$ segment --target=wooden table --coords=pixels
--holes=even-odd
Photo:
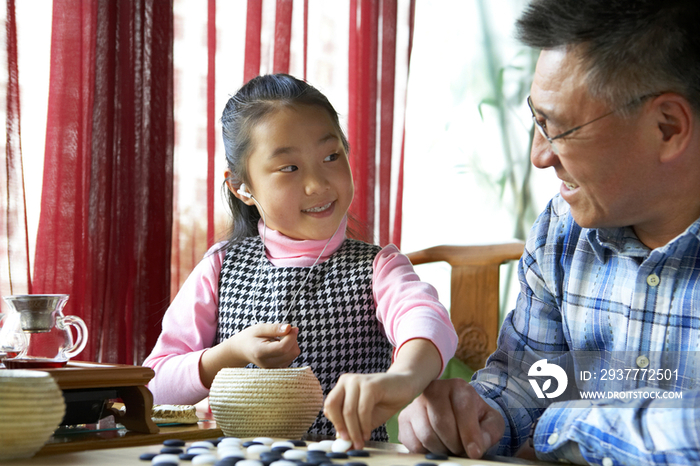
[[[98,465],[110,466],[147,465],[151,463],[138,459],[141,454],[149,452],[157,453],[162,445],[133,446],[128,447],[78,451],[49,454],[43,451],[40,455],[28,459],[10,461],[2,464],[19,465]],[[402,445],[376,442],[369,442],[366,448],[370,453],[370,458],[357,458],[369,466],[412,466],[422,462],[430,462],[438,466],[446,461],[432,461],[426,460],[424,455],[416,454],[409,454]],[[450,457],[448,461],[463,466],[510,466],[514,464],[527,465],[542,465],[551,464],[516,459],[496,457],[478,460]],[[332,460],[339,466],[344,465],[348,460]],[[187,461],[180,461],[184,465],[191,464]]]
[[[111,417],[100,421],[100,425],[87,428],[59,429],[41,450],[31,459],[2,461],[2,465],[147,465],[151,463],[138,459],[141,454],[149,452],[158,452],[165,439],[181,439],[190,443],[196,440],[215,439],[224,435],[216,424],[206,402],[197,405],[197,415],[200,420],[197,424],[183,425],[152,425],[150,417],[145,424],[141,421],[145,412],[150,412],[152,399],[144,384],[153,376],[148,368],[135,369],[102,365],[98,367],[93,363],[85,363],[86,367],[82,367],[82,363],[71,363],[69,367],[51,373],[63,390],[88,386],[107,387],[120,387],[120,397],[131,392],[123,390],[133,390],[133,397],[129,399],[132,406],[132,416],[117,415],[117,422]],[[367,448],[371,453],[371,457],[360,459],[369,466],[410,466],[427,461],[423,455],[409,454],[402,445],[369,441]],[[549,464],[517,459],[497,457],[475,460],[451,457],[449,461],[462,466],[489,466],[518,464],[525,465],[536,465]],[[344,465],[348,460],[334,460],[340,466]],[[130,425],[128,429],[122,425],[125,418]],[[431,461],[439,466],[443,461]]]

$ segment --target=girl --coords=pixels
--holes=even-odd
[[[320,381],[326,396],[324,409],[308,432],[331,437],[335,432],[361,449],[365,440],[388,440],[383,423],[421,392],[442,370],[454,353],[457,339],[448,315],[431,286],[418,280],[408,259],[392,245],[383,248],[346,238],[347,212],[355,192],[348,158],[348,144],[332,105],[317,89],[286,74],[260,76],[245,84],[227,104],[222,119],[227,166],[225,183],[234,224],[229,240],[214,246],[186,280],[164,317],[162,333],[150,356],[143,362],[157,373],[149,385],[157,404],[193,404],[206,397],[215,375],[222,367],[260,367],[265,368],[310,366]]]

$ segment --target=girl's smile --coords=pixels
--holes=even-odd
[[[311,208],[301,211],[303,212],[317,217],[321,217],[329,215],[333,213],[333,209],[335,201],[320,206]]]
[[[258,204],[251,199],[238,197],[248,205],[256,205],[264,218],[267,226],[295,239],[326,239],[332,236],[349,208],[354,192],[352,177],[347,155],[339,133],[326,110],[318,106],[280,104],[278,108],[253,126],[251,133],[251,151],[247,161],[248,186]]]

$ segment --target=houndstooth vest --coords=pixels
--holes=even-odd
[[[223,262],[219,280],[219,311],[216,344],[257,322],[286,322],[299,327],[298,342],[301,353],[292,363],[290,367],[310,366],[320,381],[325,398],[343,373],[369,373],[384,372],[390,367],[392,347],[377,319],[372,290],[373,262],[380,247],[347,238],[340,248],[326,261],[313,267],[274,267],[263,254],[261,237],[254,236],[230,246]],[[335,432],[329,420],[320,412],[308,433],[325,436],[334,436]],[[385,426],[381,426],[373,431],[371,440],[387,441],[388,437]],[[293,299],[293,309],[288,309]]]

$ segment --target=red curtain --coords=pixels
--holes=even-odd
[[[170,245],[172,220],[173,100],[172,75],[172,0],[54,0],[53,12],[50,84],[41,217],[39,223],[34,276],[34,293],[67,293],[71,296],[64,312],[84,318],[89,332],[88,345],[78,359],[132,364],[141,362],[151,349],[160,331],[160,319],[169,302]]]
[[[19,76],[17,48],[17,35],[14,0],[6,0],[6,40],[7,64],[3,68],[6,73],[6,118],[5,163],[0,165],[0,183],[2,192],[0,192],[0,228],[3,245],[1,254],[2,288],[3,295],[28,293],[32,291],[29,264],[29,252],[21,143]]]
[[[64,312],[82,317],[89,327],[88,347],[77,359],[123,363],[140,363],[150,350],[160,331],[160,320],[170,301],[170,263],[196,263],[204,251],[187,250],[190,257],[180,258],[177,231],[186,225],[174,220],[173,173],[173,0],[54,0],[50,80],[41,217],[39,221],[33,283],[30,279],[19,138],[19,93],[16,86],[17,58],[11,41],[13,0],[8,0],[8,78],[6,168],[2,184],[7,191],[2,211],[8,256],[15,292],[66,293],[72,295]],[[348,130],[351,146],[351,161],[357,194],[351,210],[361,227],[359,236],[369,241],[401,243],[402,156],[392,159],[397,55],[411,49],[413,0],[410,4],[409,44],[397,44],[397,0],[348,0]],[[262,72],[289,72],[294,60],[303,60],[302,75],[307,75],[309,41],[317,41],[318,29],[309,28],[309,0],[275,0],[273,52],[266,57],[263,47],[263,0],[248,0],[244,35],[245,53],[240,84]],[[220,148],[218,121],[222,104],[216,95],[217,1],[208,0],[206,107],[206,196],[199,214],[207,224],[206,243],[215,241],[213,207],[216,190],[221,184],[214,165]],[[301,23],[294,21],[295,8],[303,8]],[[294,37],[302,37],[300,54],[295,45]],[[175,238],[175,255],[171,258],[171,238]]]

